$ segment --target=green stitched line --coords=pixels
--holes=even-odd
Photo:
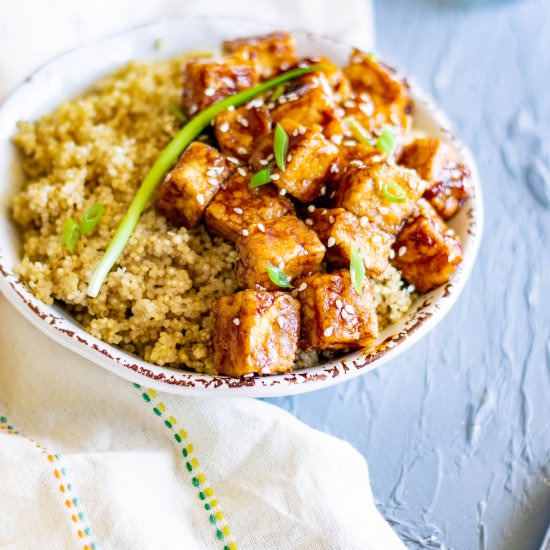
[[[161,410],[157,406],[153,406],[152,411],[158,416],[162,418],[164,424],[169,430],[173,432],[174,438],[178,444],[182,444],[182,438],[178,433],[174,433],[174,428],[173,423],[164,416]],[[152,404],[152,400],[150,395],[144,389],[140,384],[133,383],[133,386],[140,391],[145,402]],[[186,458],[190,455],[190,446],[182,446],[181,449],[183,457]],[[191,480],[194,487],[199,488],[200,486],[200,481],[197,476],[193,476]],[[184,463],[188,473],[192,473],[193,469],[193,466],[189,460]],[[215,534],[218,539],[222,540],[225,535],[220,529],[216,529]],[[199,491],[198,495],[201,501],[205,501],[208,497],[203,491]],[[214,514],[209,514],[209,521],[214,525],[218,522]],[[204,504],[205,510],[209,511],[213,509],[212,503],[205,502]],[[231,546],[224,545],[224,550],[229,550]]]

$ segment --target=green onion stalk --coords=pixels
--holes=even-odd
[[[313,65],[308,67],[300,68],[286,72],[252,88],[244,90],[221,100],[201,111],[187,122],[166,147],[162,150],[134,196],[124,217],[118,227],[107,249],[99,263],[91,279],[87,292],[88,296],[93,298],[98,295],[105,280],[114,265],[122,253],[142,214],[167,172],[171,169],[186,148],[210,123],[219,113],[230,107],[237,107],[249,101],[268,90],[275,88],[285,82],[310,72],[323,69],[323,65]]]

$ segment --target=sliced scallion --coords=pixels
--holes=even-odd
[[[283,94],[285,89],[285,85],[283,84],[279,84],[275,89],[273,93],[270,98],[271,103],[272,102],[276,102],[279,98]]]
[[[289,141],[288,135],[282,126],[278,123],[277,123],[274,134],[273,148],[275,160],[277,165],[280,170],[285,170],[287,153],[288,149]]]
[[[400,185],[394,182],[385,182],[382,188],[382,191],[385,197],[394,202],[399,203],[405,202],[407,199],[407,195],[405,189]]]
[[[270,280],[275,284],[283,288],[294,288],[290,283],[289,278],[281,268],[268,264],[267,269]]]
[[[363,289],[363,283],[365,275],[365,267],[362,259],[356,247],[352,246],[351,250],[350,261],[350,274],[352,285],[357,293],[357,294],[362,295]]]
[[[266,184],[271,181],[271,167],[267,167],[255,173],[252,177],[249,184],[249,188],[256,188]]]
[[[104,211],[104,205],[101,203],[94,203],[85,213],[79,227],[81,234],[88,234],[92,232],[102,218]]]
[[[354,138],[360,143],[367,145],[372,145],[372,141],[369,134],[363,126],[354,118],[350,118],[348,121],[349,128]]]
[[[376,142],[376,148],[383,152],[389,156],[392,152],[395,145],[396,138],[394,133],[386,126],[382,131]]]
[[[177,105],[173,104],[169,106],[169,112],[175,116],[176,118],[182,122],[186,122],[187,118],[183,112]]]
[[[66,248],[71,254],[75,252],[77,244],[80,238],[81,234],[79,227],[79,225],[73,218],[69,218],[65,223],[63,233],[63,240]]]
[[[118,227],[105,253],[95,271],[90,282],[87,293],[91,297],[97,296],[106,277],[122,253],[142,214],[166,174],[176,162],[186,148],[210,123],[219,113],[232,106],[237,107],[251,100],[257,96],[287,81],[313,71],[321,69],[319,64],[296,69],[281,74],[257,86],[247,89],[225,98],[201,111],[188,121],[165,148],[160,153],[155,162],[145,177],[132,200],[124,217]]]

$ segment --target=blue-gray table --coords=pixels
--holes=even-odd
[[[378,50],[413,76],[438,100],[478,159],[484,192],[486,224],[483,244],[472,277],[454,309],[428,337],[391,363],[358,379],[312,394],[271,400],[311,425],[349,441],[368,459],[374,494],[380,510],[410,548],[534,550],[540,546],[550,519],[550,32],[550,0],[523,0],[495,3],[470,0],[469,5],[432,0],[379,0],[376,6]]]

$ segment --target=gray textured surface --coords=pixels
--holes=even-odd
[[[431,92],[454,122],[460,135],[472,147],[480,166],[486,206],[486,228],[481,252],[470,282],[455,308],[433,333],[394,362],[356,380],[313,394],[272,400],[311,425],[348,440],[368,458],[374,491],[379,507],[410,548],[535,550],[541,545],[550,515],[550,136],[550,1],[533,0],[468,7],[427,0],[379,0],[377,4],[378,49]]]

